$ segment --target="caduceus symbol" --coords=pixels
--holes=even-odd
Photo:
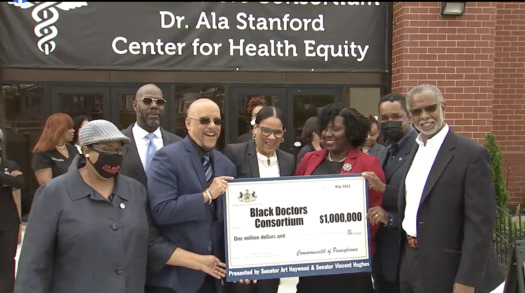
[[[33,2],[35,3],[20,1],[18,2],[9,2],[9,4],[25,9],[34,7],[31,13],[32,18],[38,23],[34,29],[34,33],[40,39],[37,43],[39,50],[48,55],[55,50],[56,44],[53,40],[58,34],[58,30],[54,25],[59,18],[59,13],[56,8],[67,11],[70,10],[88,5],[87,2]]]

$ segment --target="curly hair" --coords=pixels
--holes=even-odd
[[[248,113],[252,113],[253,109],[258,106],[265,106],[266,104],[264,97],[255,96],[257,97],[251,97],[247,104],[246,109]]]
[[[344,120],[344,124],[346,128],[345,133],[346,140],[355,148],[357,148],[365,142],[370,128],[370,123],[365,116],[364,116],[355,109],[342,103],[332,103],[324,107],[319,114],[318,119],[320,129],[325,130],[330,122],[333,122],[337,116],[341,116]]]

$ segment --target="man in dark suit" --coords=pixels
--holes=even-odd
[[[471,292],[490,292],[502,284],[504,280],[500,265],[494,257],[492,249],[492,234],[495,221],[495,191],[490,166],[490,156],[487,150],[479,144],[452,131],[444,121],[445,102],[439,89],[432,85],[426,84],[414,87],[407,95],[408,106],[414,125],[420,132],[414,145],[410,166],[400,188],[399,209],[401,217],[403,242],[400,269],[400,284],[401,292],[420,292],[431,293],[452,292],[456,293]]]
[[[393,93],[381,97],[378,104],[380,128],[388,146],[377,155],[385,173],[386,184],[382,183],[374,172],[364,172],[363,176],[371,184],[373,188],[383,193],[383,205],[370,208],[369,213],[372,225],[380,223],[383,225],[376,234],[376,243],[377,251],[373,260],[373,274],[376,293],[399,293],[398,268],[399,260],[400,238],[399,228],[400,224],[397,204],[398,200],[399,187],[409,165],[408,158],[418,132],[412,126],[412,121],[407,109],[405,97],[399,94]]]
[[[13,196],[13,188],[22,188],[24,184],[24,179],[16,162],[5,159],[5,154],[2,154],[2,144],[4,137],[2,130],[0,128],[0,220],[0,293],[4,293],[13,292],[14,288],[15,274],[15,258],[17,249],[17,245],[20,241],[20,216],[19,211]]]
[[[222,121],[218,105],[210,99],[202,98],[195,101],[190,105],[185,123],[189,134],[182,141],[169,145],[157,151],[147,172],[149,205],[153,217],[163,236],[186,250],[199,254],[213,254],[224,261],[224,216],[222,208],[227,182],[235,177],[235,165],[215,148],[221,131]],[[180,267],[166,267],[161,272],[152,274],[147,280],[147,293],[164,293],[218,293],[221,289],[221,282],[208,276],[203,272]]]
[[[139,88],[133,103],[133,107],[136,113],[136,122],[121,132],[131,139],[131,143],[125,145],[128,150],[119,172],[136,180],[147,186],[146,169],[148,164],[151,159],[154,152],[162,147],[182,139],[182,138],[163,129],[160,126],[166,102],[160,88],[153,84],[147,84]]]

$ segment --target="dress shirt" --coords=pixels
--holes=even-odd
[[[280,175],[279,165],[277,159],[276,153],[271,157],[269,159],[270,164],[268,166],[268,157],[265,155],[261,154],[257,151],[257,156],[259,172],[260,178],[279,177]]]
[[[420,133],[416,139],[416,142],[419,146],[408,172],[405,181],[405,190],[406,202],[405,215],[402,226],[408,236],[417,237],[417,216],[421,198],[430,172],[437,155],[449,130],[447,123],[445,126],[435,135],[424,143]]]
[[[147,136],[149,133],[135,123],[132,129],[133,136],[135,140],[138,153],[143,166],[144,170],[146,170],[146,165],[147,149],[149,144],[149,140]],[[162,133],[159,126],[154,132],[154,137],[153,142],[158,150],[163,147]]]

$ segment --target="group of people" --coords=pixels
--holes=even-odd
[[[491,236],[495,218],[495,195],[490,173],[489,154],[482,146],[453,132],[444,120],[445,102],[439,89],[432,85],[417,86],[405,97],[399,94],[382,96],[378,105],[378,118],[365,116],[345,104],[335,103],[324,106],[318,116],[307,121],[303,135],[312,149],[301,153],[297,163],[291,154],[279,149],[286,132],[284,113],[274,106],[258,105],[248,140],[228,145],[221,152],[215,148],[223,123],[218,104],[206,98],[197,99],[189,107],[185,123],[189,135],[181,138],[161,128],[160,123],[166,102],[159,87],[149,83],[138,90],[133,104],[137,122],[121,131],[110,121],[83,119],[75,132],[73,120],[60,112],[49,117],[40,140],[35,147],[32,165],[40,185],[36,193],[28,221],[14,289],[16,293],[43,292],[248,293],[277,293],[280,279],[251,281],[225,282],[224,212],[222,208],[228,181],[237,178],[257,178],[335,174],[360,174],[369,182],[367,218],[370,224],[370,251],[372,255],[372,272],[299,277],[297,292],[489,292],[502,284],[503,277],[491,250]],[[2,160],[0,164],[6,171],[0,177],[3,186],[0,202],[16,187],[23,185],[23,176],[14,162]],[[16,249],[19,219],[9,227],[11,248]],[[386,147],[373,152],[379,131]],[[4,282],[5,292],[12,290],[13,283]],[[80,151],[68,142],[76,144]]]

